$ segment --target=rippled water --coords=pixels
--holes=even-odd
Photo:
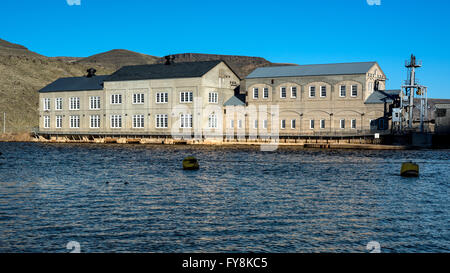
[[[450,151],[373,151],[311,150],[295,148],[283,148],[273,152],[262,152],[256,147],[229,147],[134,145],[0,143],[0,220],[0,252],[69,252],[65,245],[70,241],[80,242],[82,252],[367,252],[366,246],[369,241],[379,241],[382,252],[450,252],[449,181]],[[406,160],[413,160],[421,166],[421,178],[406,179],[399,176],[400,163]],[[181,170],[181,159],[189,155],[197,156],[202,167],[199,171],[190,172]]]

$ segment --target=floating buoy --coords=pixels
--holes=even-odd
[[[406,162],[402,164],[401,171],[401,176],[406,177],[418,177],[419,175],[419,165],[416,164],[411,162]]]
[[[189,156],[190,157],[186,157],[183,161],[183,169],[186,170],[197,170],[199,169],[199,165],[198,161],[195,157]]]

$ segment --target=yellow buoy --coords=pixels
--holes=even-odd
[[[406,177],[418,177],[419,175],[419,165],[416,164],[411,162],[406,162],[402,164],[401,171],[401,176]]]
[[[195,157],[191,156],[188,156],[190,157],[186,157],[183,161],[183,169],[186,170],[197,170],[199,169],[199,165],[198,161]]]

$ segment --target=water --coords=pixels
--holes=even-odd
[[[70,252],[65,247],[70,240],[80,242],[81,252],[367,252],[366,246],[369,241],[379,241],[382,252],[450,252],[449,210],[450,150],[402,151],[310,150],[295,148],[283,148],[273,152],[262,152],[256,147],[218,147],[194,146],[8,143],[0,143],[0,220],[0,252]],[[420,164],[421,178],[403,178],[399,176],[401,161],[412,160]],[[181,171],[181,159],[189,155],[196,155],[202,168],[198,171]]]

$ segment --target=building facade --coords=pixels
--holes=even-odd
[[[371,135],[375,132],[385,132],[389,127],[389,99],[384,90],[385,75],[376,62],[319,65],[270,67],[257,68],[242,81],[224,61],[214,61],[183,63],[168,62],[164,64],[129,66],[123,67],[111,75],[97,76],[92,71],[85,77],[62,78],[39,90],[40,103],[39,112],[39,134],[48,138],[68,136],[80,136],[89,138],[106,137],[136,137],[216,139],[263,138],[268,136],[287,137],[322,136],[326,137]]]

